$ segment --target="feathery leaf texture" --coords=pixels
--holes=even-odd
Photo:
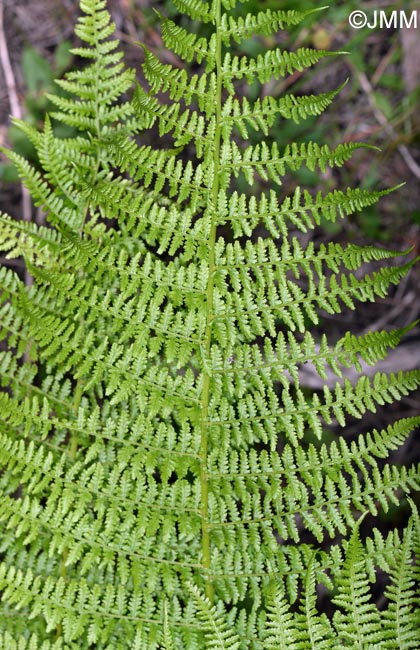
[[[269,35],[302,22],[310,12],[264,10],[254,15],[238,9],[236,0],[174,0],[175,7],[195,23],[193,30],[162,17],[163,40],[183,62],[196,61],[195,70],[164,64],[143,46],[146,88],[135,84],[133,71],[125,69],[104,0],[83,0],[76,32],[83,44],[74,51],[87,62],[59,83],[67,95],[50,97],[56,106],[41,131],[15,120],[38,152],[36,168],[13,151],[6,151],[34,200],[47,213],[47,227],[0,216],[0,248],[10,258],[22,257],[34,281],[29,286],[7,266],[0,270],[1,304],[0,481],[1,487],[0,646],[12,650],[161,650],[217,648],[226,650],[359,648],[419,648],[419,517],[410,495],[420,487],[419,467],[394,465],[392,455],[420,424],[420,417],[407,418],[349,439],[329,432],[331,422],[343,426],[418,388],[420,371],[363,375],[363,364],[374,365],[394,349],[409,328],[356,335],[348,332],[335,342],[310,330],[326,312],[333,315],[384,295],[407,274],[416,260],[395,264],[402,252],[353,245],[302,243],[299,232],[308,233],[324,219],[335,221],[375,203],[391,190],[368,191],[356,188],[313,194],[297,186],[289,197],[279,190],[285,175],[304,167],[313,170],[342,165],[365,143],[327,145],[290,143],[283,149],[267,140],[253,141],[255,131],[267,137],[277,118],[298,121],[325,111],[341,88],[320,95],[267,97],[252,102],[240,95],[246,80],[263,82],[311,66],[332,53],[307,49],[285,52],[276,47],[255,59],[236,56],[231,47],[254,35]],[[383,538],[376,528],[362,540],[363,520],[410,502],[408,526]],[[309,362],[324,381],[332,372],[337,381],[312,394],[300,385],[301,369]],[[387,573],[386,606],[379,610],[370,593],[377,570]],[[318,607],[317,585],[328,591],[333,613],[329,619]],[[57,120],[76,129],[75,137],[60,139],[54,131]],[[141,141],[141,132],[155,127],[161,136],[150,146]],[[242,193],[234,183],[242,175],[253,189]],[[342,373],[351,366],[360,375],[353,385]]]

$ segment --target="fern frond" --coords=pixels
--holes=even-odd
[[[264,639],[264,647],[268,650],[300,650],[302,647],[298,640],[299,635],[294,617],[290,610],[289,604],[282,589],[278,588],[274,597],[267,607],[267,635]]]
[[[73,48],[72,52],[81,57],[94,60],[91,65],[81,70],[68,73],[64,80],[58,80],[57,84],[73,96],[71,99],[53,94],[47,95],[59,110],[51,114],[55,119],[84,131],[89,131],[98,138],[104,137],[106,134],[124,129],[124,122],[131,114],[131,108],[128,101],[116,106],[117,102],[132,85],[134,78],[134,71],[125,69],[121,61],[123,54],[117,50],[119,44],[118,40],[109,38],[114,34],[115,26],[111,21],[105,2],[97,0],[87,0],[81,3],[81,8],[84,13],[80,18],[75,32],[88,47]],[[78,97],[77,102],[74,97]]]
[[[207,73],[214,69],[215,65],[215,42],[213,38],[209,40],[204,37],[199,37],[195,34],[167,19],[162,18],[161,22],[162,38],[166,47],[182,58],[185,62],[190,62],[195,59],[200,64],[204,59],[206,62],[206,71]]]
[[[397,562],[393,563],[390,570],[391,582],[384,593],[390,603],[384,613],[384,636],[383,647],[387,649],[403,648],[408,650],[418,648],[420,641],[420,617],[415,590],[415,582],[413,572],[413,539],[414,533],[413,520],[403,532],[401,544],[397,551]]]
[[[225,54],[222,65],[222,75],[223,85],[230,94],[234,94],[234,90],[233,81],[240,80],[244,78],[251,84],[255,77],[261,83],[267,83],[271,78],[278,79],[296,71],[300,71],[317,63],[323,58],[340,54],[321,50],[315,50],[307,48],[301,48],[294,52],[289,52],[277,48],[259,56],[255,59],[246,57],[231,56],[229,52]]]
[[[362,361],[370,365],[375,365],[378,361],[383,359],[387,356],[389,349],[394,349],[398,344],[406,332],[410,331],[411,326],[408,327],[389,331],[381,331],[369,332],[362,336],[356,336],[348,332],[337,343],[335,347],[335,352],[340,359],[340,362],[348,367],[353,366],[360,372],[362,367],[358,360],[358,354]],[[347,352],[349,356],[346,361],[341,355]]]
[[[119,221],[120,227],[123,232],[128,231],[133,238],[140,243],[144,240],[150,246],[156,246],[158,255],[168,251],[171,256],[182,248],[187,261],[193,257],[199,245],[205,242],[208,229],[203,223],[197,223],[193,226],[194,212],[189,208],[182,208],[163,200],[159,202],[153,200],[153,193],[148,193],[137,187],[130,187],[125,179],[112,179],[108,177],[97,181],[95,189],[91,194],[93,200],[102,208],[108,212],[112,209],[113,214]]]
[[[189,106],[194,99],[197,101],[199,109],[205,113],[207,118],[214,112],[214,104],[213,99],[216,86],[216,78],[214,73],[208,74],[203,73],[199,75],[197,74],[189,75],[185,69],[179,69],[167,64],[162,64],[158,58],[151,52],[147,48],[143,46],[145,60],[142,67],[143,71],[152,91],[156,93],[160,91],[164,92],[168,92],[171,100],[179,101],[182,97]]]
[[[198,614],[203,626],[203,630],[206,638],[206,647],[210,649],[223,650],[238,650],[240,646],[239,638],[229,627],[220,612],[217,611],[216,607],[211,605],[210,601],[202,595],[196,585],[191,584],[189,587],[190,592],[196,604],[198,610]]]
[[[241,16],[236,19],[230,15],[223,14],[220,25],[221,35],[222,40],[226,45],[230,45],[232,40],[238,43],[253,36],[261,34],[265,36],[269,36],[290,26],[294,26],[299,24],[308,16],[315,12],[322,11],[323,8],[301,12],[295,10],[281,11],[273,11],[269,9],[263,11],[259,11],[256,15],[248,14],[243,18]]]
[[[164,187],[168,184],[168,196],[181,203],[189,199],[189,208],[195,212],[208,200],[209,194],[208,184],[212,179],[212,173],[210,169],[204,185],[204,166],[199,164],[195,168],[190,160],[186,163],[175,156],[174,152],[162,150],[158,151],[149,146],[137,147],[134,141],[124,140],[119,143],[110,146],[110,161],[119,166],[122,172],[128,171],[135,182],[141,181],[143,187],[151,190],[159,196]],[[144,166],[147,160],[147,167]]]
[[[314,562],[314,558],[309,564],[306,577],[304,584],[304,594],[301,600],[300,609],[302,613],[297,622],[301,647],[313,650],[327,650],[333,647],[333,641],[334,635],[332,627],[326,615],[317,613],[316,599],[316,580]]]
[[[242,293],[227,294],[225,304],[221,303],[216,314],[217,322],[225,326],[229,323],[236,323],[239,330],[250,342],[265,331],[275,337],[275,322],[278,318],[285,323],[290,330],[305,333],[305,317],[314,323],[318,322],[318,310],[322,309],[331,314],[341,312],[340,300],[347,308],[354,309],[356,300],[361,302],[374,301],[375,295],[383,297],[391,284],[396,284],[408,271],[412,262],[402,267],[383,268],[379,271],[358,279],[352,274],[332,274],[330,278],[323,276],[317,281],[310,274],[307,278],[308,288],[305,292],[296,281],[287,280],[284,275],[281,284],[269,286],[265,282],[258,292],[251,291],[245,282],[241,282]],[[216,339],[222,347],[226,347],[225,338],[221,327]]]
[[[284,152],[280,152],[275,142],[270,149],[265,142],[245,148],[242,152],[234,141],[226,143],[221,152],[226,171],[236,176],[242,172],[250,185],[254,184],[254,176],[257,172],[266,182],[270,179],[281,185],[281,176],[285,175],[287,170],[297,171],[303,164],[313,172],[317,167],[324,172],[328,166],[333,167],[343,165],[353,154],[357,150],[361,148],[372,148],[364,143],[347,143],[339,145],[336,149],[332,150],[326,145],[320,146],[316,143],[310,142],[306,144],[286,146]]]
[[[211,7],[209,7],[209,3],[206,3],[201,0],[173,0],[173,3],[180,13],[184,14],[188,16],[194,20],[199,20],[204,23],[209,22],[213,17],[213,11]]]
[[[150,129],[157,119],[159,123],[159,130],[160,136],[173,131],[174,147],[184,147],[193,139],[196,147],[196,153],[199,158],[203,156],[205,145],[214,132],[214,124],[206,124],[204,118],[199,112],[186,110],[181,115],[179,109],[179,104],[175,104],[170,106],[161,105],[156,99],[152,98],[137,85],[134,97],[133,104],[137,115],[147,123]]]
[[[333,622],[339,639],[342,644],[351,646],[360,649],[367,647],[372,648],[380,644],[382,638],[380,617],[377,609],[370,601],[370,597],[368,580],[364,570],[363,549],[359,535],[358,526],[356,526],[349,541],[346,552],[346,556],[338,585],[338,593],[333,600],[340,610],[334,616]]]
[[[291,94],[277,100],[270,96],[264,97],[262,101],[258,98],[252,106],[245,97],[241,101],[228,97],[223,108],[222,121],[222,132],[225,139],[229,138],[232,128],[236,127],[243,138],[247,140],[248,136],[247,126],[251,126],[256,131],[260,130],[267,136],[278,115],[286,119],[292,119],[297,123],[308,116],[321,114],[331,103],[336,95],[344,87],[342,86],[335,91],[316,95],[297,97]]]
[[[40,639],[37,634],[32,634],[29,638],[23,635],[19,636],[8,632],[0,634],[0,641],[1,647],[7,648],[9,650],[63,650],[64,648],[61,638],[53,642]],[[71,645],[66,647],[69,649],[75,650],[76,646]],[[6,612],[4,616],[8,616]]]
[[[297,187],[292,197],[286,197],[281,205],[275,192],[271,190],[268,195],[262,195],[259,200],[255,196],[247,197],[234,191],[228,201],[221,191],[219,202],[221,209],[221,222],[231,224],[237,238],[244,234],[249,235],[259,223],[262,223],[273,237],[287,236],[289,222],[301,231],[305,233],[320,224],[322,217],[335,223],[336,219],[353,214],[363,208],[374,204],[383,196],[389,193],[389,190],[381,191],[368,191],[357,188],[349,189],[345,192],[335,190],[324,195],[319,192],[315,198],[305,189],[303,193],[303,201],[301,188]]]
[[[163,641],[163,646],[164,650],[175,650],[174,642],[173,637],[169,624],[167,606],[165,602],[164,613],[164,618]]]
[[[251,31],[264,35],[302,20],[306,13],[265,11],[252,16],[234,0],[175,0],[175,6],[206,27],[163,20],[163,39],[181,59],[200,64],[193,73],[163,64],[145,48],[144,70],[149,91],[138,86],[127,100],[134,74],[124,68],[104,0],[82,0],[77,33],[84,43],[76,50],[87,66],[67,75],[60,85],[67,95],[54,98],[56,110],[40,132],[22,122],[16,123],[34,145],[38,161],[32,166],[15,152],[8,154],[36,201],[47,213],[48,227],[0,217],[0,249],[9,257],[22,257],[34,281],[28,286],[12,270],[0,269],[1,316],[0,390],[0,643],[29,650],[138,650],[223,648],[230,650],[333,648],[338,644],[367,648],[416,647],[417,512],[406,529],[383,537],[376,529],[363,545],[358,536],[359,516],[401,507],[402,497],[420,489],[420,467],[393,464],[392,452],[402,446],[420,421],[415,416],[349,439],[329,431],[414,391],[420,383],[420,372],[363,374],[395,347],[408,328],[357,336],[348,332],[332,342],[321,329],[322,311],[336,314],[383,295],[411,269],[416,260],[397,266],[398,251],[352,245],[303,243],[295,235],[373,204],[388,192],[353,189],[312,194],[299,189],[280,198],[270,186],[305,166],[312,171],[344,164],[363,143],[328,145],[289,143],[282,151],[277,144],[232,142],[233,132],[247,140],[250,128],[269,136],[276,117],[297,120],[323,112],[337,92],[251,101],[241,97],[243,79],[265,81],[311,65],[330,53],[305,49],[290,53],[276,49],[252,59],[229,52],[231,41],[246,39]],[[390,575],[387,613],[380,614],[371,600],[370,585],[378,568]],[[339,611],[330,622],[319,609],[315,590],[324,584]],[[308,362],[325,384],[316,393],[305,388],[301,377]],[[235,178],[242,175],[253,184],[258,174],[268,189],[253,185],[252,197],[238,191]],[[138,142],[139,131],[154,127],[158,136],[150,146]],[[75,127],[72,136],[60,140],[53,119]]]
[[[49,187],[47,183],[39,172],[34,169],[22,156],[12,151],[8,151],[7,155],[10,160],[15,166],[25,185],[31,194],[35,205],[40,207],[51,215],[52,220],[75,230],[79,229],[82,222],[80,212],[72,206],[68,206],[60,195],[53,192]]]

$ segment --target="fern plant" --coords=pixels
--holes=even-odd
[[[134,84],[134,73],[124,67],[104,0],[83,0],[76,32],[85,45],[73,51],[88,62],[58,83],[68,95],[50,96],[56,108],[41,131],[17,121],[36,149],[42,174],[12,150],[6,152],[39,206],[48,214],[48,228],[1,216],[1,247],[11,257],[22,257],[34,281],[29,287],[7,265],[1,269],[1,330],[0,457],[1,469],[0,647],[10,650],[107,649],[233,649],[419,648],[419,519],[413,500],[407,526],[383,538],[377,529],[362,539],[360,519],[399,504],[419,488],[419,468],[393,465],[390,456],[419,424],[420,418],[407,418],[349,440],[324,433],[333,420],[342,425],[418,387],[420,371],[360,377],[354,386],[342,376],[342,368],[376,363],[398,344],[404,330],[345,335],[333,343],[310,332],[322,311],[333,314],[383,295],[407,273],[413,262],[398,266],[385,264],[400,253],[356,245],[303,246],[292,232],[313,230],[323,217],[335,221],[377,201],[386,191],[368,192],[357,188],[315,195],[297,188],[292,196],[283,195],[282,178],[304,165],[313,170],[344,164],[363,143],[324,146],[292,143],[283,150],[263,139],[254,145],[247,141],[251,131],[267,136],[276,119],[298,121],[326,110],[335,95],[267,97],[252,103],[238,93],[246,80],[262,82],[301,70],[330,55],[325,51],[273,49],[255,59],[230,55],[231,43],[299,24],[309,13],[270,11],[249,15],[233,0],[173,0],[188,19],[206,24],[205,38],[162,17],[162,38],[180,60],[203,65],[196,74],[164,63],[143,47],[147,89]],[[336,388],[309,395],[299,384],[300,367],[310,361],[323,379],[328,366],[337,376]],[[370,595],[378,570],[389,576],[381,610]],[[330,615],[320,610],[316,591],[322,584],[331,597]],[[78,135],[67,140],[56,137],[53,123],[76,127]],[[249,194],[234,189],[234,178],[241,175],[250,183]],[[160,134],[153,146],[142,144],[142,130]],[[384,262],[380,270],[355,274],[373,260]],[[255,189],[257,176],[271,189]]]

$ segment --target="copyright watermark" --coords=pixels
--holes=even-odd
[[[383,10],[376,10],[369,14],[361,10],[354,10],[349,16],[348,20],[351,27],[355,29],[361,29],[366,27],[370,29],[383,28],[418,28],[418,15],[416,11],[412,11],[410,14],[402,10],[394,10],[389,13]]]

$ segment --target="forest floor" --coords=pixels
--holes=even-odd
[[[383,199],[379,206],[338,224],[326,223],[313,234],[318,245],[333,239],[342,243],[375,244],[401,251],[409,249],[408,260],[420,254],[420,102],[418,71],[420,67],[420,11],[418,30],[381,29],[355,32],[348,25],[346,7],[351,8],[352,2],[337,2],[333,8],[318,16],[289,41],[280,35],[277,41],[291,47],[303,46],[349,51],[349,56],[342,56],[302,78],[297,74],[280,83],[262,88],[260,92],[320,93],[336,88],[349,79],[331,108],[318,120],[300,128],[286,127],[274,134],[282,142],[295,138],[313,138],[333,146],[341,141],[362,140],[379,147],[381,151],[363,150],[341,169],[330,171],[315,178],[311,175],[299,178],[299,182],[308,182],[312,191],[336,189],[359,185],[368,189],[391,187],[405,182],[399,190]],[[78,2],[74,0],[0,0],[2,19],[0,27],[0,145],[25,148],[10,127],[10,112],[41,125],[48,103],[44,94],[52,88],[52,79],[72,63],[68,48],[77,44],[73,31],[78,14]],[[420,317],[420,264],[416,264],[400,285],[384,299],[358,306],[356,310],[331,317],[325,314],[322,325],[335,338],[349,330],[356,334],[374,330],[407,326]],[[154,7],[165,13],[169,2],[152,3],[148,0],[112,0],[109,4],[125,53],[128,65],[139,69],[143,53],[134,41],[142,41],[166,60]],[[11,173],[3,157],[0,169],[0,210],[19,218],[36,218],[36,211],[22,201],[21,185],[9,180]],[[418,325],[411,332],[402,348],[390,358],[387,371],[420,366],[420,331]],[[420,414],[420,394],[402,399],[400,403],[370,417],[366,426],[380,428],[396,418]],[[400,452],[399,462],[410,463],[419,458],[419,446],[413,437]],[[356,422],[348,435],[356,435],[359,426]],[[367,10],[382,3],[364,2]],[[288,3],[275,2],[274,6],[281,8]],[[166,59],[178,66],[176,58]],[[316,379],[308,377],[308,386]]]

